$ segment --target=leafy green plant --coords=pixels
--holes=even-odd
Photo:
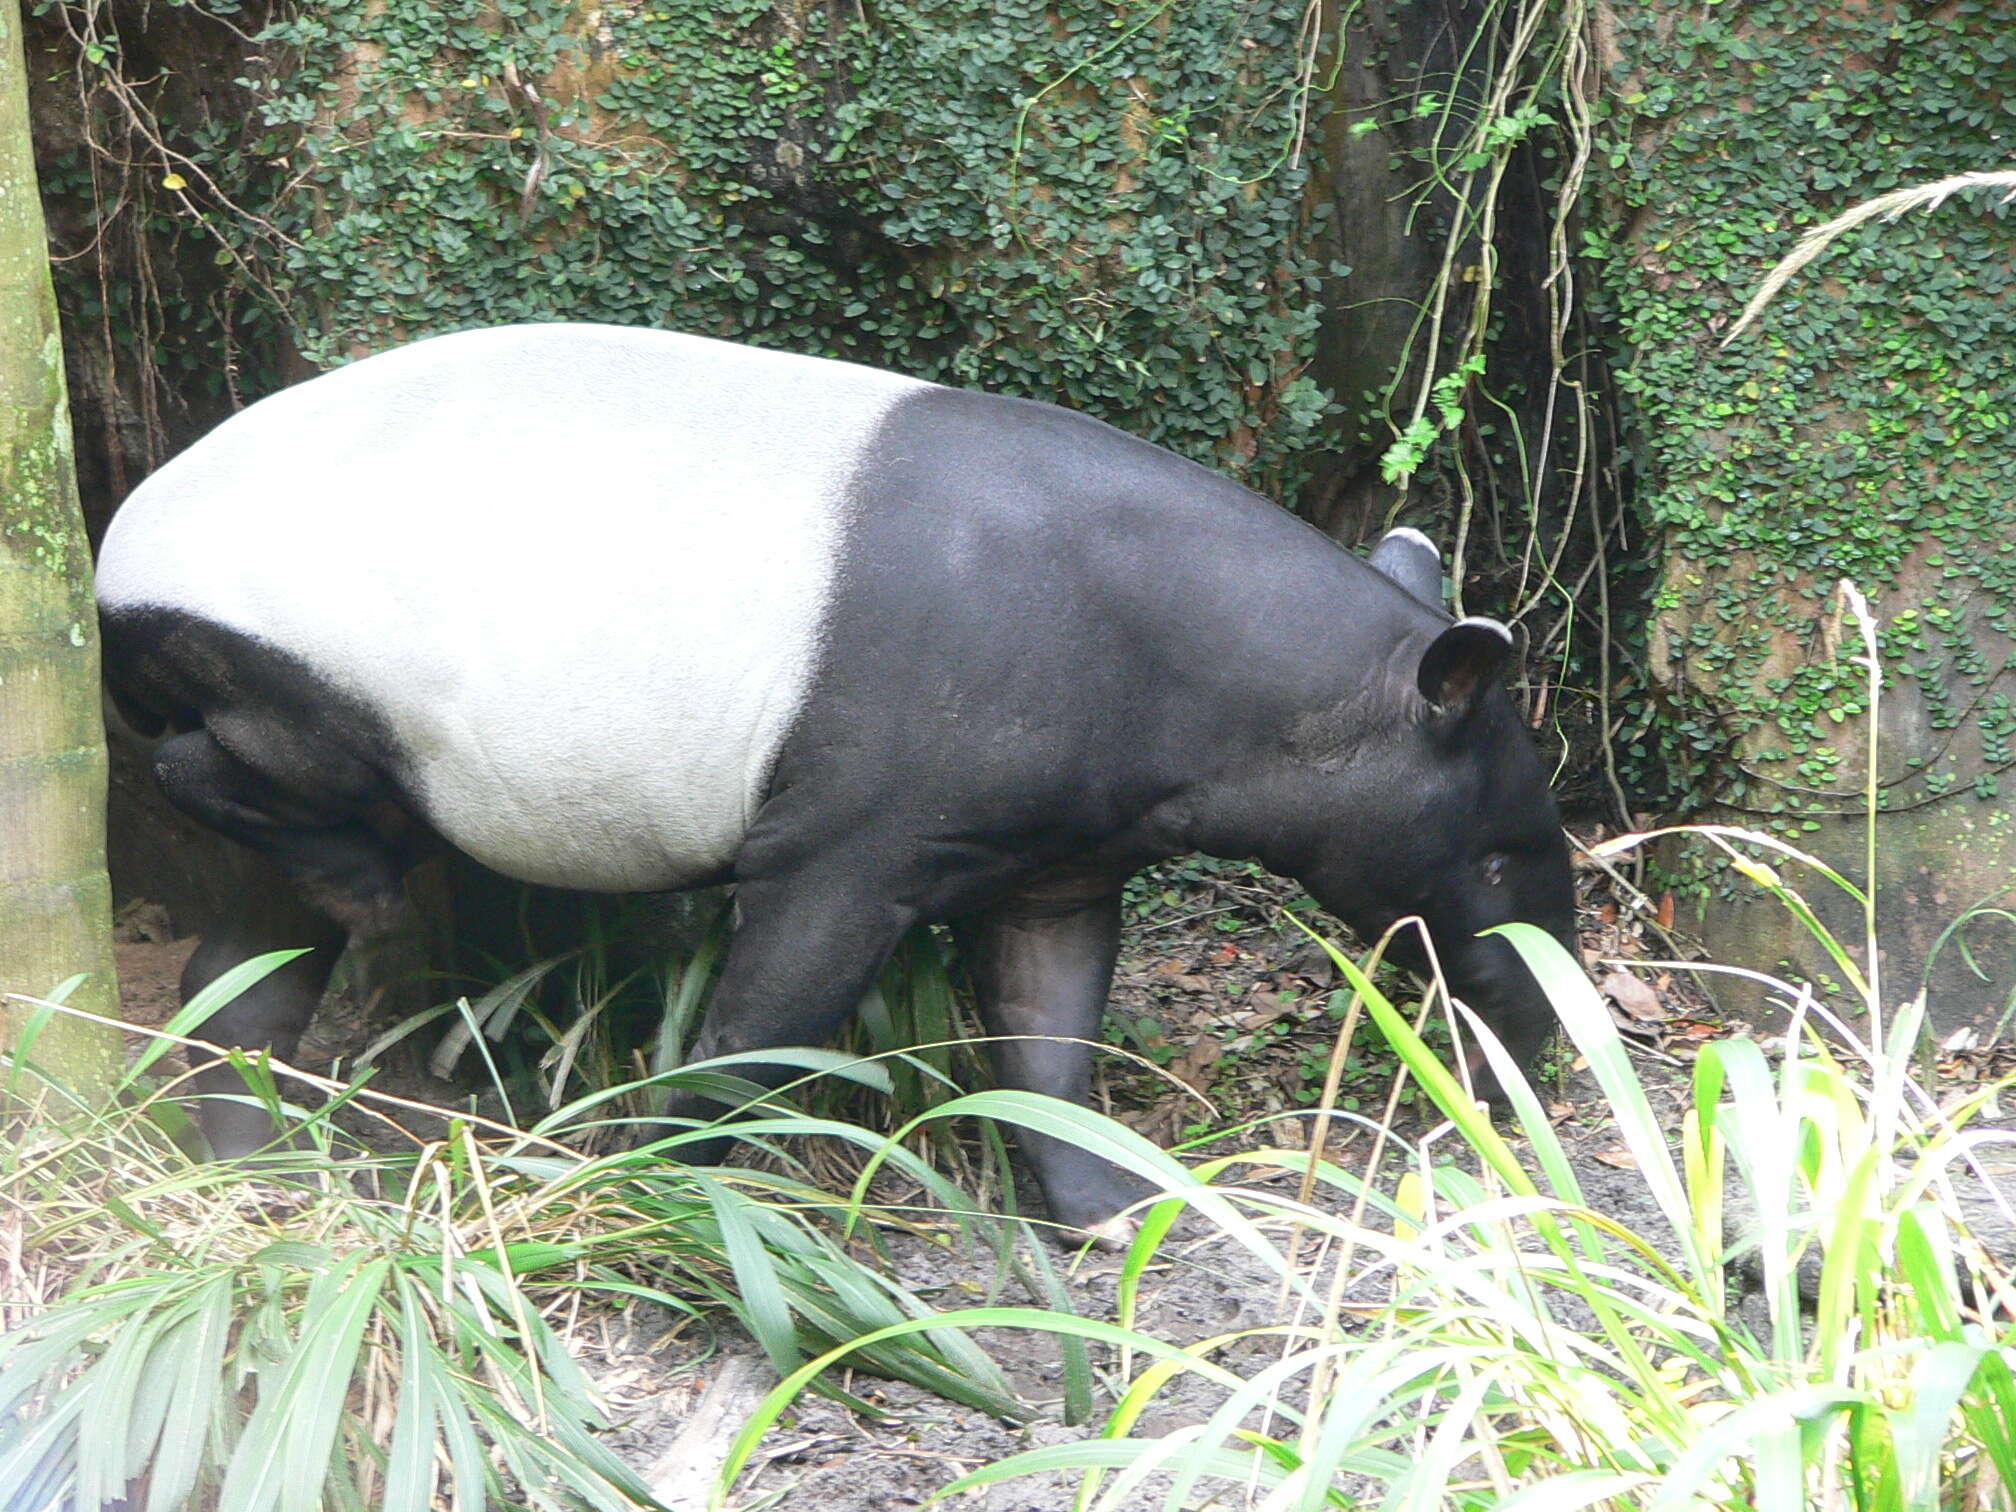
[[[1983,128],[2016,77],[2016,44],[1998,7],[1974,0],[1936,11],[1851,13],[1759,0],[1736,23],[1718,7],[1670,18],[1651,6],[1617,10],[1612,77],[1594,122],[1595,181],[1603,207],[1582,229],[1583,254],[1600,276],[1593,289],[1620,354],[1619,397],[1639,446],[1633,513],[1663,543],[1666,565],[1653,591],[1648,686],[1625,692],[1633,735],[1619,760],[1649,802],[1685,817],[1705,803],[1788,838],[1858,806],[1860,779],[1840,737],[1856,710],[1856,678],[1810,643],[1834,580],[1848,574],[1887,600],[1886,663],[1927,734],[1885,776],[1882,802],[1891,810],[1967,811],[2009,761],[1995,628],[2016,611],[2006,516],[2016,378],[2008,337],[2012,231],[2007,208],[1976,194],[1968,212],[1905,219],[1883,235],[1834,243],[1826,278],[1785,290],[1742,342],[1727,342],[1779,288],[1788,273],[1859,220],[1949,192],[1999,148]]]
[[[1151,5],[1121,21],[1101,4],[913,0],[837,12],[814,25],[789,6],[671,0],[586,13],[565,0],[277,7],[233,20],[237,0],[197,0],[182,19],[248,59],[231,109],[194,121],[122,60],[150,43],[149,18],[88,0],[53,7],[70,38],[80,93],[176,180],[120,188],[215,255],[231,308],[131,309],[148,294],[77,269],[66,308],[130,360],[167,366],[257,328],[262,350],[279,330],[318,364],[427,334],[510,320],[588,319],[681,329],[883,365],[922,377],[1069,403],[1258,483],[1290,491],[1328,431],[1329,397],[1307,373],[1319,321],[1305,161],[1291,150],[1326,100],[1311,84],[1301,3]],[[70,162],[60,187],[114,220],[88,162]],[[189,357],[192,381],[226,364]]]
[[[11,1060],[4,1068],[11,1090],[35,1086],[41,1111],[0,1156],[0,1197],[10,1253],[27,1255],[34,1285],[11,1287],[0,1351],[0,1504],[10,1508],[132,1506],[158,1512],[198,1505],[239,1512],[321,1507],[651,1507],[648,1489],[597,1441],[594,1395],[555,1321],[578,1297],[734,1314],[783,1371],[832,1342],[930,1315],[923,1303],[883,1275],[857,1246],[892,1215],[860,1198],[844,1203],[785,1172],[686,1166],[668,1155],[709,1130],[679,1129],[635,1150],[592,1157],[577,1153],[578,1134],[638,1088],[620,1085],[572,1100],[522,1130],[244,1057],[252,1092],[292,1127],[293,1141],[240,1166],[192,1162],[175,1141],[174,1084],[150,1079],[151,1051],[127,1078],[125,1106],[94,1110]],[[827,1051],[719,1059],[666,1075],[761,1101],[733,1133],[772,1146],[814,1135],[883,1148],[879,1135],[800,1111],[740,1078],[752,1064],[772,1062],[889,1089],[883,1067]],[[992,1412],[1013,1415],[1018,1404],[989,1358],[959,1334],[930,1333],[862,1343],[864,1364]],[[882,1151],[940,1210],[962,1210],[959,1194],[905,1149]],[[180,1015],[192,1023],[285,956],[250,963]],[[335,1118],[345,1108],[393,1147],[362,1146]],[[156,1050],[180,1037],[180,1021],[155,1036]]]

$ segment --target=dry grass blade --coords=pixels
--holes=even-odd
[[[1794,250],[1772,268],[1720,345],[1725,348],[1750,326],[1791,279],[1847,231],[1875,219],[1894,220],[1911,209],[1934,209],[1956,193],[1978,188],[2001,188],[2008,191],[2003,202],[2016,198],[2016,170],[1963,173],[1928,184],[1898,190],[1867,200],[1804,235]]]

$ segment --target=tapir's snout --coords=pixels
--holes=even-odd
[[[1486,844],[1481,857],[1420,867],[1410,879],[1397,867],[1383,871],[1339,863],[1314,868],[1301,879],[1320,903],[1347,923],[1367,945],[1391,932],[1384,959],[1424,977],[1439,973],[1451,993],[1479,1016],[1520,1069],[1530,1071],[1560,1021],[1545,989],[1513,942],[1492,930],[1510,922],[1526,923],[1550,935],[1579,966],[1571,862],[1565,845],[1548,844],[1544,834],[1506,854]],[[1473,1085],[1480,1094],[1498,1100],[1500,1088],[1473,1043],[1469,1059]]]
[[[1473,949],[1463,951],[1447,970],[1451,992],[1479,1015],[1515,1064],[1528,1073],[1558,1025],[1558,1016],[1545,989],[1516,949],[1500,935],[1477,940]],[[1468,1054],[1473,1086],[1479,1095],[1497,1102],[1504,1094],[1481,1052],[1473,1046]]]

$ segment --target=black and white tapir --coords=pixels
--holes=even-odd
[[[1096,1039],[1115,959],[1123,882],[1143,865],[1188,851],[1259,859],[1365,935],[1419,914],[1451,982],[1524,1062],[1550,1033],[1551,1009],[1508,945],[1477,931],[1524,919],[1573,947],[1570,860],[1541,765],[1500,681],[1511,638],[1498,622],[1445,615],[1437,553],[1413,530],[1388,534],[1366,563],[1275,505],[1172,453],[1052,405],[938,386],[854,365],[652,330],[556,324],[478,330],[422,341],[330,372],[251,406],[148,479],[116,514],[97,569],[107,666],[119,706],[161,733],[153,770],[176,807],[276,862],[314,912],[278,923],[270,906],[202,940],[183,979],[187,995],[250,955],[290,945],[317,948],[209,1022],[212,1040],[293,1052],[346,934],[375,928],[398,904],[404,870],[440,840],[509,877],[567,888],[629,892],[734,883],[740,922],[693,1054],[822,1042],[851,1012],[903,932],[920,921],[952,922],[994,1034]],[[1023,1143],[1057,1221],[1095,1229],[1131,1195],[1118,1173],[1070,1144],[1032,1136]],[[1084,1043],[1022,1039],[997,1048],[1005,1084],[1083,1100],[1092,1056]],[[241,1099],[204,1105],[213,1146],[239,1152],[270,1136],[264,1116]],[[238,1086],[222,1064],[198,1078],[209,1092]]]

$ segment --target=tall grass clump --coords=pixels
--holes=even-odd
[[[956,1480],[947,1495],[1036,1472],[1078,1472],[1080,1510],[1137,1505],[1154,1479],[1163,1506],[1236,1505],[1268,1509],[1687,1509],[1692,1512],[1968,1512],[2016,1506],[2016,1277],[1975,1226],[1981,1213],[2016,1231],[1982,1158],[2016,1133],[1976,1125],[2008,1081],[1944,1104],[1914,1071],[1926,1011],[1922,995],[1893,1005],[1882,992],[1872,896],[1832,869],[1761,832],[1697,829],[1801,919],[1859,999],[1860,1016],[1829,1022],[1808,985],[1760,976],[1790,1016],[1780,1055],[1741,1037],[1702,1046],[1677,1129],[1662,1123],[1607,1009],[1577,963],[1544,932],[1516,924],[1501,931],[1539,979],[1612,1111],[1630,1171],[1604,1174],[1643,1185],[1638,1199],[1609,1212],[1592,1197],[1540,1100],[1480,1020],[1450,1005],[1509,1092],[1502,1130],[1424,1043],[1417,1026],[1352,958],[1330,951],[1362,1006],[1441,1117],[1414,1140],[1387,1130],[1362,1172],[1302,1149],[1266,1150],[1204,1162],[1150,1211],[1123,1269],[1119,1324],[980,1310],[938,1321],[1009,1323],[1112,1340],[1140,1360],[1096,1438],[1020,1454]],[[1224,1226],[1282,1277],[1289,1318],[1180,1346],[1137,1329],[1134,1300],[1180,1203]],[[1796,868],[1849,893],[1866,926],[1857,951],[1833,937],[1788,874]],[[1219,1405],[1175,1430],[1151,1435],[1142,1426],[1184,1381],[1209,1383]],[[1084,1110],[1050,1108],[1042,1116],[1081,1139],[1119,1144],[1119,1132]],[[1301,1192],[1230,1180],[1244,1163],[1302,1170]],[[745,1437],[745,1448],[811,1371],[782,1384]],[[1874,627],[1850,589],[1863,628],[1875,700]]]
[[[1222,1504],[1267,1508],[1684,1508],[1694,1512],[2007,1508],[2016,1491],[2016,1277],[1974,1234],[1962,1189],[1994,1190],[1975,1169],[1985,1147],[2012,1136],[1971,1126],[1997,1088],[1943,1109],[1910,1072],[1923,1005],[1906,1004],[1881,1042],[1834,1044],[1793,1034],[1778,1065],[1747,1039],[1704,1046],[1677,1139],[1661,1125],[1608,1011],[1572,960],[1544,933],[1514,925],[1505,932],[1543,981],[1610,1104],[1656,1219],[1634,1225],[1593,1203],[1541,1103],[1479,1022],[1469,1023],[1511,1093],[1510,1132],[1500,1132],[1356,962],[1337,957],[1366,1009],[1446,1120],[1415,1142],[1389,1135],[1399,1160],[1364,1174],[1294,1149],[1266,1149],[1203,1164],[1210,1202],[1174,1182],[1125,1262],[1118,1325],[1030,1310],[980,1309],[940,1317],[938,1326],[1024,1326],[1113,1343],[1142,1360],[1096,1438],[1020,1454],[955,1481],[947,1495],[1035,1472],[1079,1471],[1078,1508],[1132,1507],[1151,1478],[1164,1482],[1163,1506],[1187,1508],[1214,1487]],[[1291,1319],[1179,1346],[1133,1327],[1140,1278],[1157,1257],[1175,1200],[1193,1205],[1262,1253],[1297,1306]],[[1157,1436],[1139,1431],[1145,1418],[1185,1377],[1213,1385],[1221,1405],[1205,1419]],[[1243,1163],[1299,1167],[1313,1176],[1318,1199],[1224,1180]],[[1123,1138],[1095,1114],[1054,1105],[1042,1117],[1088,1141]],[[745,1453],[816,1368],[810,1363],[780,1387],[744,1436]],[[1314,1281],[1296,1281],[1284,1229],[1319,1263]],[[1255,1340],[1273,1346],[1263,1367],[1250,1366]],[[1441,1159],[1452,1136],[1471,1160]]]
[[[874,1263],[873,1235],[895,1215],[823,1193],[790,1173],[682,1165],[677,1148],[713,1130],[681,1127],[638,1149],[586,1156],[583,1137],[616,1102],[649,1097],[652,1087],[617,1086],[572,1100],[519,1128],[239,1056],[254,1094],[291,1127],[290,1141],[244,1163],[192,1160],[175,1081],[154,1073],[156,1053],[285,956],[250,964],[184,1009],[126,1076],[117,1105],[96,1108],[31,1069],[34,1039],[60,1004],[35,1007],[0,1078],[13,1123],[0,1151],[0,1500],[6,1511],[291,1512],[313,1508],[623,1508],[656,1506],[647,1487],[599,1441],[595,1390],[568,1348],[569,1325],[584,1303],[647,1304],[681,1316],[715,1309],[735,1316],[785,1373],[825,1348],[931,1314]],[[770,1144],[815,1134],[881,1149],[880,1135],[803,1113],[741,1078],[764,1059],[888,1090],[884,1068],[830,1053],[794,1051],[775,1057],[730,1057],[666,1074],[750,1101],[736,1136]],[[1000,1415],[1019,1407],[993,1362],[961,1334],[929,1328],[862,1343],[862,1364]],[[958,1209],[959,1195],[906,1150],[884,1152],[939,1208]]]

